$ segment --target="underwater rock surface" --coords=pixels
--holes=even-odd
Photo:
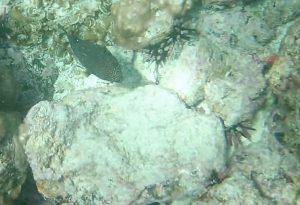
[[[211,49],[212,46],[207,44],[207,43],[202,41],[197,43],[197,45],[193,46],[188,46],[184,47],[180,55],[177,59],[166,64],[161,71],[162,75],[160,83],[163,87],[167,88],[176,92],[181,99],[189,106],[194,106],[198,103],[204,100],[204,87],[207,82],[209,77],[215,70],[212,65],[211,58],[212,54]]]
[[[25,120],[26,131],[21,134],[21,139],[39,191],[47,197],[53,199],[59,197],[64,201],[79,204],[105,204],[124,205],[134,201],[145,188],[157,185],[169,190],[169,194],[183,195],[198,191],[204,188],[205,181],[209,176],[212,169],[220,170],[224,165],[224,157],[225,147],[223,127],[219,119],[214,115],[200,114],[186,108],[182,102],[172,93],[155,85],[148,85],[131,91],[114,87],[101,88],[75,92],[66,97],[60,102],[53,102],[43,101],[34,106],[29,112]],[[140,196],[143,203],[150,202],[164,196],[168,192],[162,189],[160,193],[150,193]]]
[[[1,111],[8,110],[13,110],[15,107],[18,95],[17,85],[16,81],[12,72],[12,68],[10,67],[1,65],[0,68],[0,109]]]
[[[299,73],[299,28],[300,0],[279,0],[273,1],[241,0],[124,0],[16,0],[2,8],[2,12],[9,11],[7,18],[8,34],[3,32],[0,36],[8,36],[14,47],[0,48],[0,56],[10,56],[9,60],[1,59],[2,66],[12,66],[17,83],[21,85],[16,107],[23,115],[36,103],[27,116],[20,136],[34,174],[38,190],[55,204],[97,205],[106,204],[163,205],[230,204],[300,204],[299,162],[287,152],[292,151],[299,155]],[[117,85],[106,82],[93,75],[87,76],[71,51],[67,38],[60,30],[58,24],[63,24],[66,30],[84,41],[110,46],[110,50],[118,60],[123,73],[124,81]],[[17,158],[13,161],[14,145],[4,129],[0,128],[0,141],[2,154],[0,172],[2,196],[15,198],[24,180],[22,169],[15,169]],[[225,145],[223,132],[230,133],[239,144],[233,144],[229,139]],[[265,111],[264,121],[257,121],[258,112]],[[224,150],[232,155],[232,165],[229,159],[224,160]],[[244,132],[241,126],[245,121],[251,130]],[[150,83],[159,83],[159,86],[143,86]],[[7,101],[14,102],[14,91],[12,97]],[[26,205],[36,204],[29,200]],[[253,141],[245,143],[247,137]]]
[[[21,116],[16,112],[0,112],[0,174],[0,203],[3,196],[14,199],[18,196],[21,190],[22,185],[25,180],[28,166],[24,152],[22,146],[19,141],[17,135],[18,126],[21,122]]]
[[[205,86],[205,97],[206,101],[213,111],[224,120],[225,125],[229,127],[252,118],[255,113],[263,103],[265,99],[264,93],[266,86],[266,81],[262,73],[263,64],[253,61],[252,56],[247,56],[244,54],[242,59],[237,67],[234,67],[224,75],[219,76],[212,79]],[[238,61],[241,56],[235,53],[228,57],[227,61],[230,62]]]
[[[291,25],[285,37],[282,42],[280,50],[276,57],[274,64],[271,69],[269,73],[270,86],[272,91],[278,99],[278,106],[277,115],[280,116],[282,125],[279,129],[277,128],[276,132],[281,133],[282,137],[278,140],[284,144],[288,146],[291,151],[295,152],[300,157],[300,117],[299,113],[300,105],[300,74],[299,70],[300,66],[300,49],[299,51],[300,43],[300,20],[296,20],[295,23]]]
[[[297,199],[299,201],[299,195],[296,190],[299,189],[299,182],[300,176],[299,172],[300,166],[298,159],[286,150],[283,150],[281,146],[265,132],[263,133],[264,139],[258,143],[254,143],[244,148],[244,150],[236,156],[233,163],[235,168],[230,177],[211,189],[204,199],[192,204],[195,205],[207,205],[220,204],[220,200],[224,205],[241,204],[245,204],[249,205],[258,204],[262,205],[267,204],[279,204],[294,205]]]
[[[263,63],[254,59],[252,55],[244,53],[242,55],[237,51],[231,50],[231,54],[226,54],[226,52],[218,48],[213,44],[209,44],[204,40],[195,42],[195,46],[185,46],[177,59],[166,64],[162,69],[161,85],[177,93],[180,98],[190,107],[201,106],[202,102],[206,103],[215,114],[223,119],[226,126],[229,127],[239,123],[239,122],[251,119],[257,110],[263,103],[265,99],[264,93],[266,86],[266,80],[262,73],[263,67]],[[237,61],[239,65],[233,66]]]
[[[189,0],[176,0],[178,1],[170,0],[153,0],[155,1],[141,0],[137,1],[131,0],[124,0],[122,1],[118,1],[112,5],[112,15],[114,23],[113,32],[114,39],[117,43],[117,44],[126,48],[134,49],[143,48],[150,45],[153,45],[164,39],[171,31],[173,20],[174,17],[178,17],[184,15],[192,6],[193,1]]]

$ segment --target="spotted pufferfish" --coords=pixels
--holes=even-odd
[[[70,45],[74,54],[82,65],[87,69],[88,73],[93,74],[101,79],[106,80],[112,82],[122,82],[123,78],[122,72],[119,64],[117,60],[105,46],[101,46],[89,41],[80,39],[73,35],[68,33],[63,29],[67,36]]]

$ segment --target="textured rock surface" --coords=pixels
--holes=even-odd
[[[116,205],[126,204],[135,199],[144,188],[157,184],[170,184],[163,187],[165,188],[178,181],[177,190],[181,190],[178,195],[204,189],[204,182],[209,176],[212,169],[221,169],[224,162],[224,143],[223,128],[219,119],[212,115],[200,114],[188,109],[180,102],[176,96],[155,85],[151,85],[138,88],[130,92],[115,87],[89,90],[71,94],[58,103],[43,101],[32,108],[25,119],[25,126],[28,130],[21,135],[22,141],[39,190],[47,197],[53,198],[60,197],[67,201],[79,204],[103,204],[110,203]],[[143,195],[144,200],[148,201],[155,200],[157,196],[149,192],[147,197]],[[169,186],[170,192],[175,191]],[[163,191],[158,195],[164,195]]]
[[[299,183],[300,177],[299,171],[300,167],[298,159],[282,148],[274,139],[266,135],[265,134],[263,140],[258,143],[253,143],[237,155],[234,163],[235,165],[229,178],[225,180],[220,184],[212,188],[202,201],[195,201],[192,205],[212,205],[221,203],[225,205],[238,204],[252,205],[257,204],[261,205],[266,204],[282,204],[291,205],[299,203],[300,198],[296,191],[300,189]]]
[[[265,64],[264,58],[274,52],[274,48],[266,46],[276,37],[274,32],[261,19],[264,13],[255,7],[246,7],[243,11],[239,6],[231,9],[218,12],[212,12],[205,10],[198,15],[197,28],[199,32],[199,39],[179,47],[173,46],[167,61],[159,70],[160,80],[161,85],[177,93],[182,100],[189,106],[196,106],[203,101],[214,112],[224,120],[225,125],[229,127],[235,125],[244,120],[251,120],[254,113],[261,106],[264,99],[264,91],[266,87],[266,80],[264,76],[263,71]],[[137,68],[146,78],[151,80],[151,74],[146,73],[141,69],[145,64],[140,65],[136,62]],[[141,59],[137,58],[137,62]]]
[[[6,109],[18,111],[24,115],[29,109],[32,106],[43,99],[51,99],[54,91],[53,86],[58,74],[56,66],[53,59],[46,59],[42,60],[37,54],[45,57],[44,53],[31,48],[26,49],[18,47],[7,39],[0,39],[0,41],[4,41],[0,49],[0,61],[1,65],[0,72],[0,100],[2,101],[0,110]]]
[[[13,31],[12,38],[19,43],[23,45],[29,45],[33,44],[35,45],[41,43],[43,39],[48,39],[52,37],[58,41],[47,42],[59,46],[57,32],[56,32],[59,23],[67,28],[71,27],[73,32],[85,40],[98,41],[103,41],[111,22],[111,18],[107,17],[110,15],[111,0],[91,1],[62,1],[58,0],[48,1],[33,1],[29,0],[21,1],[18,0],[13,3],[10,10],[8,24]],[[57,52],[49,46],[50,52]],[[81,29],[77,26],[80,25]],[[93,18],[96,16],[97,14],[97,18]]]
[[[297,70],[299,62],[298,23],[291,29],[287,29],[299,15],[299,0],[260,1],[256,0],[199,0],[190,8],[191,0],[151,0],[151,8],[145,7],[147,16],[139,15],[143,11],[135,8],[146,0],[121,2],[131,2],[129,9],[117,9],[111,14],[112,3],[117,7],[119,0],[64,0],[17,0],[10,3],[8,23],[10,39],[22,47],[0,48],[0,56],[8,54],[12,59],[18,80],[23,78],[20,101],[25,110],[39,100],[51,100],[53,95],[56,102],[42,102],[33,108],[27,117],[22,136],[39,190],[44,195],[62,203],[73,202],[84,204],[115,202],[123,205],[125,200],[129,201],[141,193],[145,185],[149,185],[140,196],[138,204],[189,204],[192,199],[197,201],[199,195],[206,192],[207,185],[218,179],[208,178],[214,168],[219,169],[222,165],[222,151],[224,144],[216,139],[218,134],[223,141],[222,134],[218,129],[222,126],[216,117],[199,113],[205,111],[223,119],[226,127],[235,126],[244,120],[250,120],[265,98],[265,75],[272,63],[264,60],[281,49],[270,73],[270,84],[279,101],[279,105],[288,104],[290,108],[274,112],[270,124],[277,124],[278,117],[284,121],[280,132],[269,130],[279,138],[284,134],[285,142],[294,151],[299,139],[299,76]],[[253,140],[258,143],[245,148],[245,153],[236,156],[233,172],[223,181],[209,190],[208,197],[198,203],[217,204],[221,203],[236,204],[243,202],[251,205],[255,198],[261,205],[276,202],[280,204],[293,204],[294,195],[300,189],[292,185],[299,183],[299,177],[292,171],[299,168],[296,161],[286,157],[284,148],[277,149],[268,142]],[[117,32],[128,48],[138,48],[149,45],[167,50],[166,63],[157,69],[161,79],[161,86],[168,89],[150,93],[150,87],[130,91],[117,89],[93,76],[87,77],[71,51],[66,37],[58,26],[59,23],[69,32],[80,38],[104,45],[112,40],[112,22],[118,26]],[[142,50],[129,51],[113,46],[112,51],[122,67],[126,67],[130,79],[117,86],[135,88],[146,80],[157,82]],[[185,30],[170,32],[171,23],[181,19],[186,28],[197,28],[197,41],[190,41],[189,37],[181,35]],[[267,197],[262,196],[250,175],[254,167],[258,167],[255,171]],[[170,40],[168,36],[174,34],[176,40],[166,47],[157,46]],[[196,151],[192,153],[181,149],[180,143],[185,144],[185,148]],[[1,66],[12,63],[1,57]],[[267,137],[258,131],[256,140]],[[198,114],[184,108],[183,102]],[[4,156],[10,156],[11,150],[4,150]],[[94,90],[80,91],[92,87],[103,87]],[[78,91],[63,100],[63,95]],[[152,59],[161,59],[160,51]],[[173,97],[161,98],[163,92]],[[180,198],[178,203],[172,203],[173,198]],[[128,39],[127,30],[134,38]],[[216,128],[216,134],[207,128]],[[177,94],[180,100],[169,93]],[[211,165],[204,161],[210,158]],[[170,154],[171,147],[177,148]],[[141,18],[150,16],[151,20]],[[123,24],[116,21],[117,16]],[[268,123],[259,123],[262,127]],[[287,173],[281,173],[279,167]],[[199,168],[195,173],[190,171]],[[175,106],[169,104],[176,101]],[[186,41],[179,40],[185,37]],[[188,119],[182,120],[185,115]]]
[[[240,1],[241,0],[203,0],[202,2],[203,6],[208,7],[228,7],[232,6],[236,3]]]
[[[14,112],[18,103],[19,88],[17,83],[16,70],[20,61],[14,60],[19,57],[16,55],[12,55],[14,50],[7,42],[6,35],[6,29],[4,28],[5,20],[5,16],[9,10],[8,3],[10,1],[4,0],[0,2],[0,42],[1,46],[0,51],[0,205],[13,205],[12,200],[17,198],[21,192],[21,188],[26,178],[28,166],[22,145],[19,143],[18,136],[18,127],[21,122],[21,118],[20,113]]]
[[[233,68],[223,75],[216,77],[205,85],[205,97],[206,101],[214,112],[216,113],[223,119],[226,126],[232,126],[242,121],[249,119],[251,119],[255,112],[262,104],[264,100],[264,96],[263,96],[266,85],[265,79],[262,73],[263,64],[259,63],[255,63],[251,56],[247,56],[243,55],[243,60],[238,60],[241,56],[238,54],[228,56],[227,61],[232,62],[238,61],[238,66]]]
[[[127,48],[134,49],[143,48],[152,44],[153,45],[158,42],[164,39],[165,36],[171,32],[172,21],[175,16],[182,16],[187,10],[191,8],[192,4],[191,0],[182,1],[182,0],[171,1],[169,0],[158,1],[158,0],[153,1],[143,0],[136,1],[132,0],[124,0],[113,4],[112,9],[112,16],[114,20],[114,25],[113,32],[115,40],[118,44]]]
[[[265,1],[264,16],[266,22],[271,28],[275,28],[282,25],[292,21],[293,20],[300,16],[300,2],[297,0],[287,0],[289,1],[283,0],[278,0],[275,2],[269,1]]]
[[[226,126],[232,126],[246,120],[251,119],[256,110],[261,106],[264,100],[264,92],[266,85],[266,80],[263,75],[262,71],[264,66],[262,61],[255,60],[251,55],[241,54],[233,51],[229,54],[223,52],[212,44],[208,45],[205,41],[195,43],[198,46],[186,46],[178,59],[166,64],[161,72],[161,85],[176,92],[183,101],[189,106],[197,106],[199,103],[204,102],[209,105],[210,109],[224,120]],[[233,66],[235,62],[237,66]]]
[[[18,94],[17,86],[15,78],[13,74],[13,71],[11,67],[5,66],[1,65],[3,66],[0,66],[0,109],[1,111],[8,110],[13,110],[15,107]]]
[[[234,49],[242,50],[258,54],[264,50],[266,51],[270,48],[264,46],[276,37],[275,30],[272,30],[263,19],[264,15],[261,9],[261,4],[251,7],[245,6],[243,10],[240,6],[230,9],[224,10],[217,12],[212,12],[209,10],[205,10],[199,14],[198,26],[198,30],[211,42],[215,44],[219,45],[220,48],[227,50],[236,50]]]
[[[212,51],[211,47],[204,41],[198,42],[196,46],[187,46],[183,49],[181,54],[178,59],[175,60],[168,63],[164,66],[161,74],[162,76],[160,84],[163,86],[176,92],[183,101],[189,106],[194,106],[198,103],[204,100],[204,86],[207,82],[209,77],[213,73],[214,69],[211,62]]]
[[[299,114],[300,104],[300,76],[299,72],[300,60],[300,53],[299,49],[300,45],[300,20],[297,20],[290,28],[287,33],[287,34],[282,42],[280,51],[276,60],[269,73],[270,85],[272,90],[279,100],[279,109],[285,110],[279,114],[281,117],[281,122],[283,127],[277,131],[283,134],[283,137],[279,140],[288,146],[291,150],[295,152],[300,156],[300,118]]]

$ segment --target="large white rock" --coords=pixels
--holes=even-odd
[[[200,114],[186,108],[182,102],[172,93],[155,85],[149,85],[132,90],[128,90],[112,87],[82,91],[67,96],[60,102],[53,102],[43,101],[34,106],[29,112],[25,120],[25,130],[20,137],[23,144],[39,190],[47,197],[52,198],[61,197],[66,201],[78,204],[106,204],[121,205],[128,204],[135,199],[145,187],[161,186],[161,191],[153,190],[141,195],[142,200],[149,201],[180,191],[183,195],[204,188],[208,177],[213,169],[219,170],[224,166],[225,146],[222,124],[218,118],[212,115]]]

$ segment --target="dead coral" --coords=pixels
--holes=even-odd
[[[121,45],[128,47],[134,47],[142,43],[141,38],[143,34],[148,26],[150,21],[153,16],[151,13],[151,9],[150,5],[151,5],[149,1],[142,1],[126,0],[113,5],[112,10],[112,14],[114,18],[114,28],[113,32],[117,42]]]

